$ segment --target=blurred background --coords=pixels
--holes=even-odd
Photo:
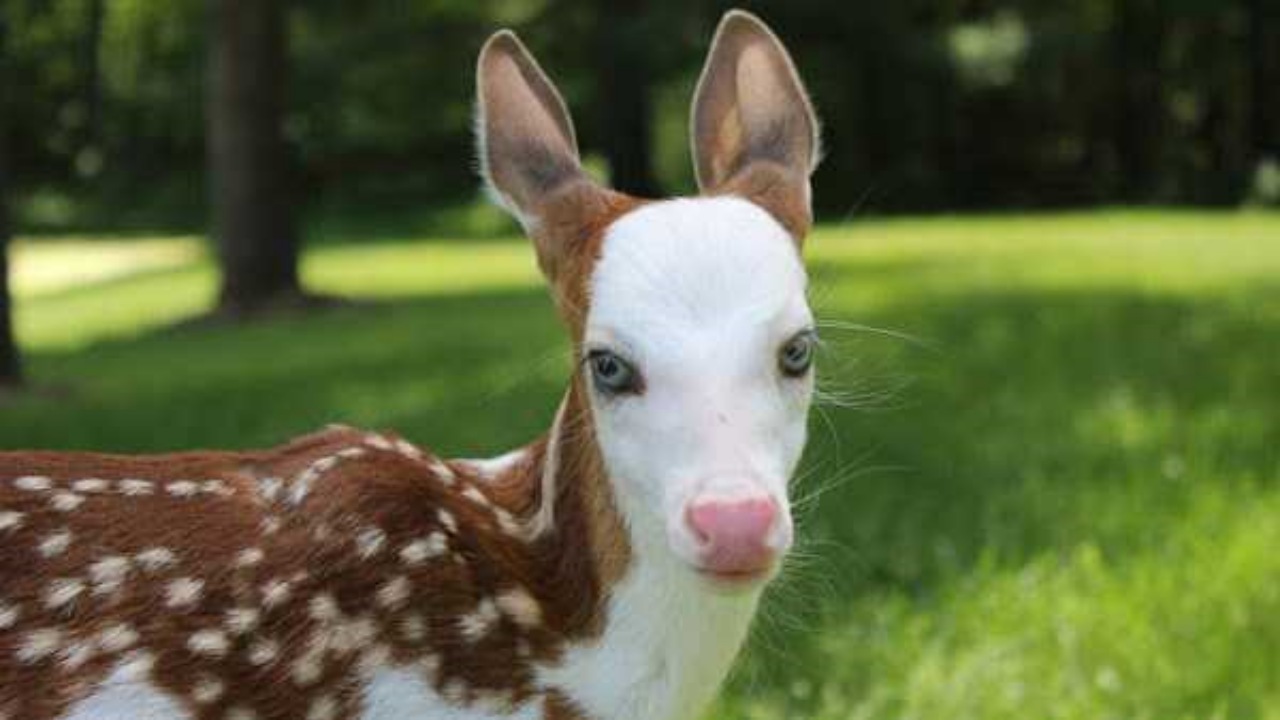
[[[819,227],[806,247],[825,340],[811,446],[795,490],[803,540],[714,718],[1280,718],[1280,202],[1280,3],[1276,0],[911,0],[896,2],[739,2],[762,15],[790,48],[824,121],[826,157],[813,182]],[[0,447],[144,451],[274,444],[332,421],[395,429],[448,455],[487,455],[527,441],[546,427],[569,370],[568,351],[524,240],[478,190],[470,135],[474,55],[498,26],[515,27],[568,97],[589,168],[625,191],[652,196],[693,192],[686,128],[689,99],[714,26],[730,3],[701,0],[309,0],[0,0]]]

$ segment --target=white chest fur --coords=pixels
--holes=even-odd
[[[571,649],[562,665],[543,674],[547,686],[560,687],[593,718],[601,720],[691,720],[715,696],[746,636],[759,599],[759,593],[724,595],[715,593],[667,553],[637,550],[634,567],[612,593],[606,630],[596,643]]]

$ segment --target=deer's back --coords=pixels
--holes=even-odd
[[[477,718],[513,710],[571,717],[567,703],[534,685],[533,665],[559,652],[543,611],[529,549],[513,538],[510,513],[480,480],[396,438],[343,428],[329,430],[268,451],[130,457],[74,453],[0,453],[0,716],[27,719],[92,716],[105,694],[126,685],[162,708],[156,715],[235,719],[401,717],[393,703],[377,696],[391,686],[424,696],[405,711],[472,710]]]

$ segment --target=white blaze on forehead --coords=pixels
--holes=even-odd
[[[628,336],[664,334],[671,329],[691,326],[705,333],[717,323],[741,320],[763,324],[788,311],[805,316],[804,295],[806,276],[795,241],[771,215],[751,202],[731,197],[669,200],[644,206],[618,219],[605,236],[601,257],[591,278],[591,305],[587,331],[589,340],[593,331],[625,332]]]
[[[646,205],[621,217],[608,230],[590,282],[590,305],[584,330],[585,346],[616,351],[635,366],[644,382],[643,396],[605,404],[593,393],[595,427],[607,468],[617,479],[617,499],[638,547],[663,547],[696,564],[699,549],[684,520],[686,506],[716,482],[740,496],[767,495],[787,511],[786,487],[803,447],[812,375],[792,379],[780,373],[778,352],[795,333],[812,327],[813,317],[806,298],[807,278],[796,240],[765,209],[735,196],[673,200]],[[785,517],[777,532],[788,532]]]

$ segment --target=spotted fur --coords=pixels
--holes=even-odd
[[[782,382],[773,363],[778,341],[810,322],[798,249],[809,224],[808,177],[817,155],[816,123],[787,53],[759,19],[734,11],[721,23],[695,101],[694,144],[704,199],[644,201],[599,187],[581,168],[571,121],[556,90],[513,33],[497,33],[482,50],[477,73],[481,163],[492,191],[528,229],[579,358],[586,343],[632,331],[656,342],[650,412],[629,414],[595,392],[586,371],[575,371],[549,431],[535,442],[490,461],[443,459],[396,435],[335,426],[269,450],[140,456],[50,452],[0,452],[0,720],[679,720],[695,716],[712,697],[744,639],[759,598],[760,583],[735,593],[715,591],[691,564],[684,508],[692,492],[768,491],[785,511],[776,533],[790,541],[785,488],[802,446],[811,381]],[[737,385],[687,370],[701,366],[733,369]],[[701,363],[690,353],[719,356],[717,364]]]

